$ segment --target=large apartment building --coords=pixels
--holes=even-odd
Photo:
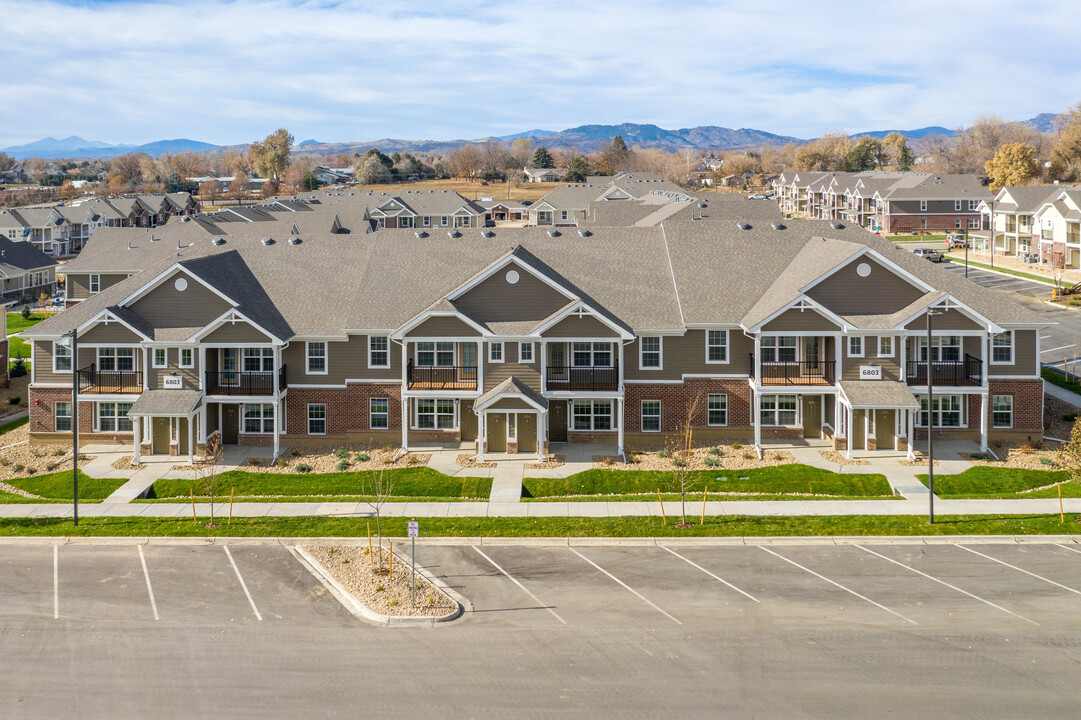
[[[1065,269],[1081,269],[1081,186],[1005,186],[996,195],[993,201],[981,203],[980,209],[990,220],[985,224],[994,231],[980,234],[985,238],[992,235],[994,251],[1005,255],[1025,257],[1028,261]]]
[[[932,424],[938,436],[976,440],[1040,438],[1043,424],[1038,334],[1046,319],[1002,296],[934,266],[853,225],[827,220],[780,220],[771,203],[699,201],[649,227],[469,228],[436,234],[416,227],[366,233],[288,232],[285,224],[234,223],[231,234],[211,236],[179,223],[157,241],[101,232],[68,270],[72,287],[97,285],[79,304],[23,333],[33,346],[30,433],[33,442],[67,441],[72,427],[72,383],[79,387],[80,433],[90,442],[108,438],[131,444],[136,458],[147,453],[189,454],[214,434],[227,444],[266,445],[275,456],[286,447],[371,443],[413,449],[432,443],[460,443],[483,457],[509,452],[544,458],[565,443],[602,443],[618,453],[672,442],[689,415],[698,442],[746,438],[759,450],[778,440],[828,438],[842,451],[909,448]],[[936,311],[931,343],[926,342],[927,311]],[[930,408],[924,397],[929,375],[937,389]],[[64,337],[78,332],[77,358]]]
[[[903,172],[863,172],[857,173],[788,171],[780,175],[773,184],[781,212],[794,217],[841,220],[876,232],[893,233],[926,231],[949,232],[981,229],[980,201],[991,200],[992,194],[974,175],[955,175]]]

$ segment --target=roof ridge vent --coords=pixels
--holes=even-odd
[[[448,236],[452,238],[456,238],[461,237],[461,233],[456,230],[457,229],[452,229],[447,232]]]
[[[830,223],[830,227],[836,230],[840,230],[845,228],[844,224],[837,220],[831,220]]]
[[[562,236],[559,230],[552,228],[547,231],[547,235],[554,238]]]
[[[743,222],[739,222],[737,226],[740,230],[748,230],[752,229],[752,226],[748,223],[744,221]]]
[[[592,236],[592,232],[586,228],[580,228],[577,233],[582,237],[588,237]]]
[[[773,221],[771,225],[773,229],[778,231],[786,229],[786,226],[782,222],[778,221]]]
[[[422,230],[418,230],[416,231],[415,232],[415,236],[420,239],[422,239],[428,237],[428,233],[426,231]]]
[[[261,243],[265,246],[269,246],[275,244],[275,240],[270,237],[265,237],[261,239]]]
[[[288,239],[288,243],[294,246],[302,243],[301,237],[293,236]]]

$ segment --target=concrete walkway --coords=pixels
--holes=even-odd
[[[1048,382],[1044,380],[1044,392],[1047,394],[1059,399],[1076,407],[1081,408],[1081,395],[1078,394]],[[1068,438],[1059,438],[1063,440],[1068,440]]]

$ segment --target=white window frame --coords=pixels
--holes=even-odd
[[[97,368],[99,371],[112,372],[134,372],[137,368],[135,348],[119,346],[106,346],[97,348]],[[120,358],[130,358],[132,365],[130,369],[120,369]],[[106,370],[103,365],[103,351],[113,351],[104,353],[104,357],[110,360],[113,366],[112,368]],[[131,351],[131,355],[121,355],[119,351]]]
[[[927,200],[920,200],[920,211],[927,211],[928,205],[928,204]]]
[[[423,216],[422,225],[424,227],[430,227],[431,223],[431,217],[429,216]]]
[[[416,398],[413,404],[413,429],[417,430],[440,431],[450,431],[458,429],[458,405],[452,398],[430,398]],[[432,419],[432,426],[421,426],[420,421],[421,417],[430,415]],[[449,416],[451,425],[440,427],[440,418]],[[431,411],[421,412],[421,404],[431,403]],[[441,404],[444,408],[449,404],[450,412],[440,409]]]
[[[240,418],[240,433],[247,435],[266,435],[273,434],[275,418],[274,405],[271,403],[246,403],[241,405]],[[248,431],[246,423],[247,419],[247,408],[254,407],[260,408],[258,418],[252,418],[258,420],[261,429],[258,431]],[[270,408],[270,417],[266,415],[266,408]]]
[[[1013,365],[1015,360],[1015,335],[1013,331],[1009,330],[999,334],[992,335],[991,344],[991,358],[990,360],[992,365]],[[1008,347],[1009,353],[1009,360],[995,360],[995,349],[1001,350]],[[995,342],[1004,335],[1009,335],[1009,345],[999,345]]]
[[[798,396],[794,394],[770,394],[760,396],[760,418],[762,427],[793,427],[799,424],[799,405]],[[781,398],[791,398],[792,408],[780,408]],[[782,413],[792,413],[792,423],[785,423],[780,421],[788,418],[782,416]]]
[[[861,358],[865,357],[865,344],[863,336],[849,336],[847,344],[848,357],[855,358]],[[853,351],[853,343],[858,343],[859,347],[858,351]]]
[[[979,229],[980,225],[980,221],[979,218],[970,218],[968,222],[968,229]]]
[[[389,430],[389,398],[383,397],[378,398],[369,398],[369,428],[372,430]],[[383,404],[384,410],[376,410],[374,404],[378,402]],[[382,417],[383,421],[383,425],[376,425],[376,417]]]
[[[938,422],[934,424],[935,428],[967,428],[966,417],[967,395],[945,394],[934,393],[934,400],[940,409],[932,411],[932,420],[937,418]],[[921,406],[916,415],[915,421],[916,427],[927,428],[927,422],[921,416],[926,413],[927,396],[923,395],[918,398]],[[943,412],[958,413],[958,424],[942,425],[941,421]],[[952,404],[956,401],[957,409],[942,410],[943,402],[948,400]]]
[[[612,350],[611,343],[600,341],[574,341],[570,343],[570,367],[614,368],[614,356]],[[589,355],[589,363],[581,364],[577,363],[578,355]],[[600,363],[597,359],[598,355],[605,356],[609,359],[606,363]]]
[[[307,406],[307,435],[326,435],[328,414],[327,411],[327,405],[324,403],[309,403]],[[322,432],[313,432],[312,427],[313,421],[322,423]],[[322,408],[322,417],[313,417],[312,411],[316,408]]]
[[[968,203],[968,210],[971,211],[975,211],[977,206],[977,201],[975,200],[971,200],[971,199],[967,201]]]
[[[893,336],[878,336],[878,347],[877,356],[880,358],[884,358],[893,357],[895,345]],[[884,344],[888,345],[888,348],[884,348]]]
[[[663,336],[641,336],[639,339],[639,368],[642,370],[663,370]],[[656,352],[657,358],[657,365],[645,365],[645,356],[648,351],[651,355]],[[657,340],[657,349],[646,351],[645,346],[647,340]]]
[[[642,432],[658,433],[661,432],[662,414],[662,405],[661,400],[650,399],[641,401],[640,427]],[[656,427],[650,428],[646,428],[646,418],[656,419]],[[656,413],[650,412],[647,417],[646,409],[647,405],[656,408]]]
[[[57,374],[68,374],[72,372],[75,364],[72,352],[72,349],[70,345],[65,346],[54,340],[53,345],[53,372]],[[65,358],[68,360],[68,369],[57,368],[57,360]]]
[[[488,342],[488,362],[492,364],[505,363],[505,354],[504,343],[500,341]],[[498,359],[494,356],[493,352],[496,347],[498,347]]]
[[[534,343],[532,342],[519,342],[519,363],[531,364],[535,362]]]
[[[125,429],[121,428],[121,422],[132,423],[132,419],[127,414],[133,404],[129,402],[118,402],[111,401],[105,402],[94,403],[95,417],[95,432],[113,432],[122,433],[133,432],[133,428]],[[112,407],[113,413],[108,415],[103,416],[101,411],[104,406]],[[102,420],[103,418],[111,422],[113,427],[110,429],[102,427]],[[124,405],[128,406],[123,415],[120,414],[120,406]]]
[[[178,361],[179,367],[187,369],[194,368],[195,364],[194,348],[179,348],[179,352]],[[185,354],[187,354],[187,360],[185,360]]]
[[[955,200],[954,203],[954,208],[955,212],[960,212],[962,209],[962,201],[960,200]]]
[[[306,341],[305,346],[305,353],[306,363],[305,367],[307,375],[327,375],[329,370],[328,345],[327,341]],[[323,351],[322,356],[314,356],[314,359],[322,358],[323,364],[323,370],[313,370],[311,363],[313,357],[312,352],[313,346],[321,346]]]
[[[54,432],[72,432],[72,404],[70,400],[68,401],[62,401],[54,403]],[[67,428],[63,429],[59,428],[59,420],[66,417],[67,423]],[[66,406],[67,411],[66,415],[61,415],[58,411],[61,406]]]
[[[100,291],[100,274],[90,274],[89,277],[88,282],[89,294],[98,294]]]
[[[729,364],[729,330],[714,330],[707,329],[705,333],[706,352],[705,361],[708,364]],[[723,359],[711,359],[711,355],[710,351],[715,348],[721,349],[723,355]],[[718,343],[712,342],[714,333],[719,334],[721,342]]]
[[[274,370],[274,354],[272,348],[254,347],[256,348],[243,348],[239,358],[240,364],[240,371],[246,373],[272,373]],[[256,360],[258,367],[255,369],[248,369],[248,360]]]
[[[1008,429],[1013,427],[1013,421],[1014,395],[993,395],[991,405],[991,423],[993,428],[1000,429]],[[995,416],[999,414],[1009,414],[1009,419],[1008,423],[1004,424],[998,422]],[[996,404],[1000,401],[1004,401],[1004,405],[1009,407],[1006,409],[997,409]]]
[[[421,341],[414,344],[415,352],[414,362],[417,367],[454,367],[457,363],[457,349],[456,344],[452,341]],[[439,362],[439,357],[442,352],[444,354],[450,352],[450,364],[444,364]],[[420,361],[422,352],[431,354],[431,363],[427,364]],[[432,346],[423,350],[420,348],[423,346]],[[444,346],[451,346],[448,348]]]
[[[167,348],[161,347],[153,347],[151,350],[151,367],[155,369],[164,369],[168,367],[168,353]],[[161,353],[161,360],[159,363],[159,353]]]
[[[390,367],[389,337],[385,336],[373,336],[368,336],[368,364],[369,368],[378,368],[385,369]],[[374,358],[377,352],[384,353],[386,359],[384,363],[380,364],[375,363]],[[384,345],[383,349],[373,348],[373,342],[380,339]]]
[[[931,344],[932,352],[926,354],[931,357],[931,362],[958,362],[962,361],[964,357],[963,348],[963,343],[960,336],[954,335],[933,335],[931,339]],[[927,346],[927,340],[925,335],[921,334],[918,339],[916,345],[916,362],[924,362],[925,349]],[[957,360],[943,360],[943,349],[952,349],[957,348]],[[944,344],[942,340],[955,340],[957,343]]]
[[[590,400],[572,400],[571,407],[570,430],[584,432],[607,432],[615,429],[614,420],[614,400]],[[589,428],[578,428],[575,422],[577,417],[589,418]],[[608,428],[597,428],[597,418],[607,418]],[[590,410],[588,414],[583,413],[579,414],[575,410],[581,405],[588,405]],[[598,404],[608,404],[608,413],[597,413]]]
[[[714,427],[724,427],[728,425],[727,421],[728,417],[728,397],[726,393],[712,393],[707,395],[707,425]],[[719,412],[723,412],[723,422],[713,422],[711,413],[715,411]],[[716,409],[712,407],[714,398],[719,398],[722,406]]]

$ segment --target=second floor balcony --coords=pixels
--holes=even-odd
[[[961,360],[931,360],[930,367],[932,385],[939,386],[978,386],[982,384],[982,360],[966,353]],[[928,362],[924,360],[908,360],[906,374],[906,380],[909,385],[926,385],[928,381]]]
[[[758,382],[763,386],[829,386],[834,384],[836,377],[835,373],[836,365],[835,361],[813,359],[811,360],[761,360],[761,376]],[[749,373],[752,379],[756,379],[756,369],[755,356],[751,353]]]
[[[242,396],[273,396],[275,376],[274,371],[254,372],[232,371],[206,371],[205,376],[205,391],[207,395]],[[282,365],[278,372],[278,392],[287,388],[287,365]]]
[[[407,388],[411,390],[449,390],[453,391],[460,390],[469,391],[476,390],[478,386],[478,366],[438,365],[416,365],[411,359],[407,364],[406,372],[407,378]]]
[[[550,365],[546,366],[546,391],[574,392],[599,391],[615,391],[619,389],[619,369],[618,362],[610,366],[578,366]]]
[[[96,364],[92,364],[77,371],[77,380],[79,393],[92,394],[140,394],[143,389],[143,372],[134,370],[99,370]]]

